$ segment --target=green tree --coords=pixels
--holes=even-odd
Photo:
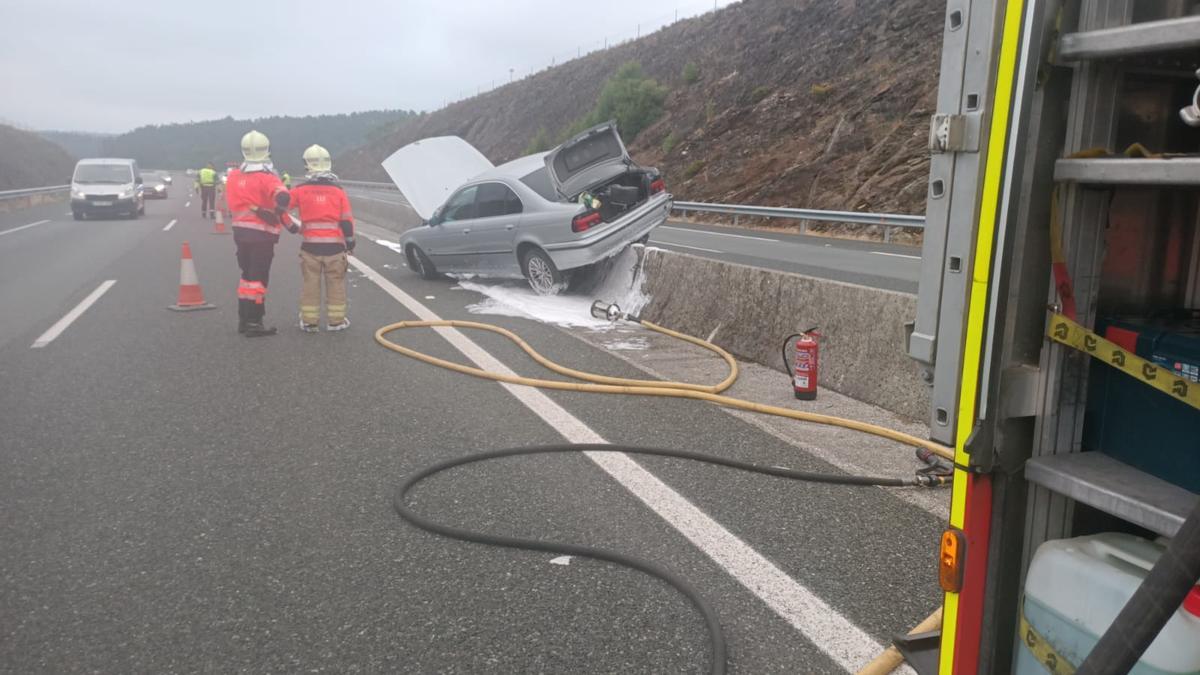
[[[614,118],[625,141],[630,142],[643,130],[655,122],[663,114],[663,107],[668,91],[666,87],[645,76],[639,63],[631,61],[621,66],[603,86],[596,105],[590,113],[568,128],[575,133]]]
[[[689,62],[684,67],[682,71],[682,77],[684,82],[689,85],[695,84],[700,78],[700,74],[698,66],[693,62]]]

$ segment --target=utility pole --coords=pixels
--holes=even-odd
[[[515,69],[510,67],[510,83],[512,83],[514,77]]]

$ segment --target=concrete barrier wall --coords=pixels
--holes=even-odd
[[[916,315],[916,297],[912,295],[724,262],[648,247],[643,254],[644,291],[651,299],[640,314],[649,321],[705,339],[712,335],[712,341],[739,357],[782,370],[781,346],[786,336],[817,325],[821,336],[819,385],[921,422],[929,416],[930,389],[921,378],[921,369],[904,352],[904,323]]]
[[[69,191],[65,189],[60,191],[34,194],[6,199],[0,199],[0,212],[9,212],[43,204],[63,202],[67,202],[69,198]]]

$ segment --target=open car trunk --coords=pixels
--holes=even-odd
[[[656,170],[640,167],[632,161],[619,135],[614,120],[591,128],[573,137],[548,154],[545,159],[549,177],[559,195],[568,202],[578,200],[585,193],[594,200],[581,199],[589,211],[598,211],[602,222],[610,222],[643,203],[653,195],[663,190],[664,186]],[[592,206],[596,201],[600,202],[598,209]]]

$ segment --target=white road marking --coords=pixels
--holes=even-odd
[[[695,250],[713,253],[722,253],[722,251],[706,248],[686,245],[663,241],[653,241],[652,243],[661,245],[672,246]]]
[[[35,227],[51,222],[50,220],[43,220],[14,228],[8,230],[0,231],[0,236]]]
[[[44,333],[32,344],[30,348],[42,348],[51,343],[115,284],[117,280],[105,280],[96,289]]]
[[[191,203],[192,202],[189,201],[185,202],[185,208],[189,208]]]
[[[703,234],[707,235],[740,238],[766,242],[778,242],[778,239],[744,235],[721,233],[704,230],[700,230],[670,226],[661,226],[657,229],[666,230],[670,230],[695,234]]]
[[[167,223],[163,229],[163,231],[168,231],[175,225],[177,221],[174,219]]]
[[[878,654],[884,648],[869,635],[771,562],[624,453],[595,451],[585,453],[587,457],[677,530],[777,614],[805,636],[845,670],[855,672]],[[570,442],[604,444],[606,440],[539,390],[531,387],[499,383],[505,389]],[[440,327],[433,329],[479,367],[493,372],[515,375],[513,371],[456,329]],[[439,316],[356,257],[349,257],[351,265],[422,320],[437,321]],[[897,671],[913,675],[913,670],[903,667]]]
[[[871,254],[879,255],[904,258],[920,260],[921,256],[910,255],[894,253],[878,251],[872,251]]]
[[[550,560],[551,565],[552,564],[565,566],[569,566],[572,556],[565,555],[563,556],[556,557]]]

